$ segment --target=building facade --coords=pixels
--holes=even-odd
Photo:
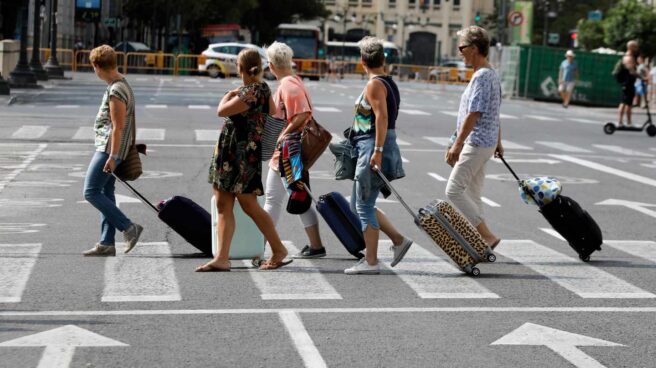
[[[326,7],[332,14],[323,24],[324,41],[356,41],[366,35],[372,35],[394,43],[398,46],[402,56],[402,62],[412,64],[432,65],[447,59],[452,59],[458,56],[456,32],[466,26],[476,24],[476,20],[488,16],[494,12],[494,0],[323,0]]]

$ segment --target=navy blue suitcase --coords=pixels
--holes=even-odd
[[[155,206],[133,187],[129,184],[113,174],[116,179],[122,183],[131,191],[138,196],[140,200],[154,210],[157,214],[158,218],[168,225],[188,242],[207,256],[212,256],[212,226],[211,215],[203,208],[190,199],[180,196],[175,196]]]
[[[343,196],[337,192],[333,192],[319,196],[319,201],[316,201],[316,208],[334,233],[350,254],[360,259],[365,256],[361,253],[365,248],[365,242],[361,227],[360,221],[357,215],[351,211],[349,204]]]

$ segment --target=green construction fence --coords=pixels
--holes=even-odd
[[[551,101],[561,101],[558,91],[558,79],[560,63],[565,59],[566,49],[529,45],[520,45],[520,66],[517,86],[517,95],[521,97]],[[616,106],[620,103],[621,88],[612,75],[612,71],[616,63],[622,55],[610,55],[587,52],[580,50],[575,50],[576,60],[579,70],[579,79],[574,90],[571,103],[593,106]]]

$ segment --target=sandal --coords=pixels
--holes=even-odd
[[[207,263],[207,264],[200,266],[195,269],[195,272],[229,272],[232,270],[229,268],[223,268]]]
[[[293,258],[289,260],[275,261],[269,260],[262,262],[259,267],[259,270],[274,270],[287,265],[293,262]]]

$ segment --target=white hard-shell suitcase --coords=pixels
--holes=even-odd
[[[252,259],[255,266],[264,257],[265,240],[263,235],[250,217],[244,213],[237,200],[235,201],[234,212],[236,225],[235,232],[232,239],[229,256],[231,260]],[[212,230],[212,254],[216,255],[218,251],[217,235],[218,213],[216,206],[216,198],[212,195],[211,204]],[[258,203],[262,205],[262,197],[258,197]]]

